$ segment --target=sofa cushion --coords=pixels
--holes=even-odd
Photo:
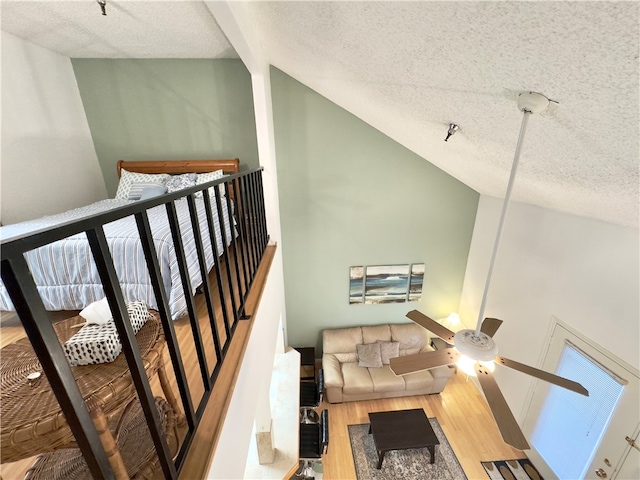
[[[349,353],[337,353],[333,354],[338,360],[341,363],[347,363],[358,362],[358,357],[357,352],[351,352]]]
[[[353,395],[371,393],[373,392],[373,382],[367,368],[359,367],[357,363],[344,363],[342,366],[342,371],[344,384],[343,389],[343,393],[347,395]]]
[[[401,377],[404,379],[405,385],[407,390],[414,390],[426,388],[431,388],[434,382],[433,376],[431,374],[428,369],[404,375]]]
[[[380,342],[381,357],[383,365],[389,365],[390,361],[390,358],[394,358],[399,356],[399,342]]]
[[[396,341],[400,343],[400,356],[417,353],[423,348],[428,345],[428,333],[424,328],[416,324],[391,324],[390,326],[392,341]]]
[[[368,368],[378,368],[382,367],[382,363],[380,343],[374,343],[357,345],[358,366]]]
[[[383,392],[400,391],[405,390],[405,380],[400,376],[396,376],[388,366],[384,366],[383,368],[372,368],[368,369],[373,382],[374,392]]]
[[[353,328],[333,329],[323,330],[323,353],[356,353],[356,345],[365,343],[362,337],[362,329],[359,327],[351,327]]]
[[[374,343],[378,341],[391,341],[391,335],[389,325],[378,325],[376,326],[366,326],[362,327],[362,335],[363,339],[362,343],[367,344]]]

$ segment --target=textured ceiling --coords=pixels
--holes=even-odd
[[[242,7],[270,63],[339,105],[484,195],[504,196],[522,117],[515,104],[516,93],[523,90],[539,91],[559,103],[530,119],[513,195],[515,200],[556,210],[636,227],[639,219],[639,2],[243,2]],[[227,58],[236,56],[204,2],[163,2],[107,1],[108,17],[102,17],[94,0],[62,2],[2,1],[2,30],[72,57],[155,58]],[[447,143],[443,141],[450,121],[461,128]]]
[[[23,0],[14,1],[0,0],[1,29],[31,42],[72,58],[238,58],[236,54],[203,1],[155,1],[107,0],[106,7],[107,16],[102,16],[99,4],[94,0],[41,1]]]

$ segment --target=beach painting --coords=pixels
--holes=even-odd
[[[354,266],[350,268],[350,281],[349,304],[362,304],[364,299],[364,266]]]
[[[410,265],[377,266],[367,266],[365,278],[365,299],[364,303],[369,304],[392,303],[401,303],[407,300],[409,281]]]
[[[425,269],[425,264],[411,264],[411,272],[409,286],[409,296],[408,301],[418,301],[421,299],[423,284]]]

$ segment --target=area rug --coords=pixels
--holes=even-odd
[[[528,459],[515,459],[513,460],[506,460],[487,462],[481,462],[481,463],[491,480],[543,480],[543,478]]]
[[[429,418],[430,423],[440,443],[436,448],[436,457],[434,465],[430,463],[430,456],[427,448],[392,451],[386,453],[380,470],[376,469],[378,458],[372,435],[368,434],[369,424],[349,425],[348,428],[357,478],[359,480],[390,480],[394,479],[409,480],[468,480],[436,418]]]

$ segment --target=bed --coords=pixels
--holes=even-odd
[[[116,198],[104,200],[63,213],[0,228],[0,239],[4,240],[133,203],[132,195],[139,193],[143,200],[154,184],[175,184],[169,192],[186,187],[180,182],[192,180],[198,184],[205,183],[226,174],[239,173],[239,159],[223,160],[121,161],[117,164],[119,183]],[[81,233],[30,251],[25,255],[46,310],[79,310],[105,296],[85,233]],[[143,301],[152,309],[158,309],[134,217],[131,216],[103,225],[122,290],[126,301]],[[164,204],[147,211],[172,318],[176,320],[187,313],[187,303],[182,286],[172,237]],[[186,197],[175,201],[191,285],[191,296],[202,281]],[[235,222],[228,211],[226,201],[222,201],[222,228],[215,206],[213,210],[217,251],[222,254],[236,234]],[[202,193],[194,195],[205,256],[207,272],[213,267],[215,260],[210,240]],[[12,311],[13,306],[5,286],[0,284],[0,311]],[[232,197],[232,192],[220,187],[221,192]]]

